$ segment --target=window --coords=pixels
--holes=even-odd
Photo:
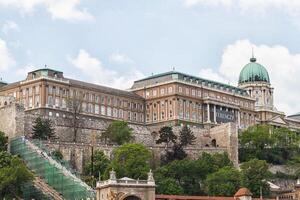
[[[59,107],[59,98],[57,96],[55,99],[55,106],[58,107]]]
[[[150,96],[150,92],[148,91],[146,91],[146,97],[149,97]]]
[[[153,90],[153,96],[156,96],[157,95],[157,91],[155,90]]]
[[[39,95],[36,95],[35,98],[35,107],[39,107],[40,105],[40,100]]]
[[[164,91],[165,91],[163,87],[160,91],[161,95],[164,95]]]
[[[33,107],[32,106],[32,101],[33,103],[32,98],[33,97],[29,97],[29,108]]]
[[[62,100],[62,108],[66,108],[66,99],[64,97]]]
[[[95,105],[95,114],[99,114],[99,105]]]
[[[117,119],[118,115],[118,110],[115,108],[113,108],[113,117],[116,117]]]
[[[186,88],[186,95],[189,95],[189,88]]]
[[[111,107],[107,107],[107,114],[108,116],[112,116],[112,111]]]
[[[173,88],[171,87],[168,88],[168,93],[172,93]]]
[[[173,116],[172,110],[170,110],[169,113],[169,117],[172,118]]]
[[[53,104],[53,100],[52,96],[48,96],[48,105],[52,106]]]
[[[123,118],[123,110],[121,109],[119,109],[119,118]]]
[[[101,115],[106,115],[105,110],[105,106],[101,106]]]
[[[182,87],[179,87],[179,92],[182,93]]]
[[[195,90],[192,90],[192,96],[195,96],[196,93]]]

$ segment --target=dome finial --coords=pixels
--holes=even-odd
[[[252,46],[252,57],[250,58],[250,62],[256,62],[256,58],[254,56],[254,51]]]

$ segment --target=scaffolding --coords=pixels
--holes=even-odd
[[[59,193],[61,194],[64,199],[72,200],[91,199],[95,199],[95,191],[83,182],[73,174],[72,174],[70,170],[52,158],[47,153],[44,148],[40,148],[41,146],[22,137],[18,137],[11,140],[10,146],[10,150],[12,154],[16,154],[20,156],[25,162],[28,168],[34,172],[36,176],[39,176],[45,182]],[[28,197],[31,195],[27,193]]]

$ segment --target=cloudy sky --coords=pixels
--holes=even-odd
[[[28,71],[46,66],[65,72],[65,76],[96,83],[124,89],[129,88],[134,80],[157,73],[169,71],[173,68],[179,71],[235,85],[241,68],[249,62],[252,46],[258,62],[262,64],[268,69],[272,85],[275,89],[275,104],[278,109],[290,114],[300,111],[300,0],[294,0],[0,0],[0,76],[7,82],[11,82],[24,79]]]

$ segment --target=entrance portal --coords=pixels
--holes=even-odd
[[[141,200],[141,199],[135,196],[129,196],[125,198],[123,199],[125,200]]]

